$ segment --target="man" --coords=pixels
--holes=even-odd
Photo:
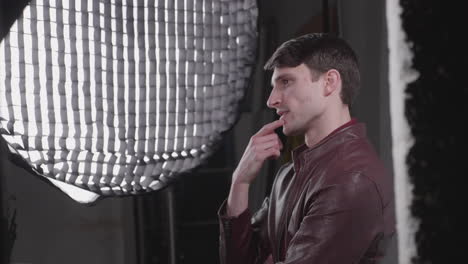
[[[391,180],[366,137],[365,125],[351,118],[349,108],[359,88],[360,78],[356,55],[346,42],[339,38],[324,34],[309,34],[286,42],[275,52],[265,66],[265,70],[273,70],[271,94],[267,102],[268,107],[276,109],[280,119],[266,125],[251,138],[243,156],[233,174],[229,197],[219,210],[220,228],[220,255],[222,263],[304,263],[315,264],[374,263],[382,256],[387,239],[394,233],[394,218]],[[281,167],[276,176],[270,196],[252,219],[248,207],[248,192],[250,183],[254,180],[265,160],[279,157],[283,145],[274,131],[279,126],[287,136],[304,135],[305,144],[292,151],[292,162]]]

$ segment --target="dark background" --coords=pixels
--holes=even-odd
[[[418,257],[414,259],[414,263],[466,263],[466,255],[467,219],[465,211],[466,206],[467,150],[466,130],[468,107],[467,103],[468,93],[465,76],[467,58],[466,54],[467,42],[464,36],[466,21],[466,13],[462,7],[456,4],[449,4],[443,1],[404,0],[400,1],[404,9],[402,14],[403,26],[414,51],[413,66],[421,74],[417,80],[408,85],[406,91],[408,98],[405,103],[405,112],[415,141],[407,157],[410,179],[414,186],[413,194],[414,198],[411,208],[412,214],[421,222],[416,235]]]

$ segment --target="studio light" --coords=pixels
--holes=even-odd
[[[92,202],[100,196],[118,196],[158,190],[166,186],[174,177],[199,165],[212,151],[213,147],[220,139],[222,133],[230,128],[237,117],[239,102],[243,95],[250,77],[255,56],[257,12],[256,0],[174,0],[93,1],[89,0],[33,0],[26,8],[0,44],[0,133],[12,152],[41,177],[45,177],[77,201],[84,203]]]

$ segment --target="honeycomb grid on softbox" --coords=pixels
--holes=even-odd
[[[256,45],[256,2],[252,0],[219,1],[159,0],[108,1],[74,0],[35,0],[28,5],[0,44],[0,134],[6,141],[12,152],[24,159],[37,174],[50,180],[79,202],[90,202],[98,196],[117,196],[146,192],[163,188],[176,176],[199,165],[212,151],[224,131],[230,128],[237,117],[238,107],[251,73]],[[79,198],[66,188],[68,184],[94,194],[93,198]]]

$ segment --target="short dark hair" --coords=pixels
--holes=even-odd
[[[296,67],[303,63],[310,69],[314,80],[321,74],[331,69],[337,70],[340,74],[342,81],[342,85],[341,98],[344,104],[351,106],[351,105],[359,90],[360,84],[360,76],[357,56],[350,46],[342,39],[335,36],[323,33],[314,33],[301,36],[283,43],[274,53],[264,66],[264,70],[274,70],[275,67]]]

